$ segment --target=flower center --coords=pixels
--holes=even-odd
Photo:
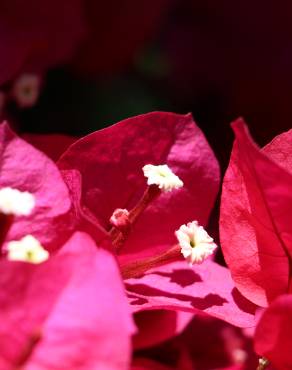
[[[193,249],[195,247],[195,243],[194,240],[191,239],[190,241],[190,245]]]
[[[156,267],[175,261],[180,260],[182,255],[191,264],[196,263],[200,263],[215,251],[216,246],[213,241],[202,227],[195,220],[187,225],[183,225],[175,233],[180,243],[173,246],[168,250],[162,254],[140,260],[127,264],[121,266],[121,271],[124,278],[127,279],[140,276],[150,269]],[[148,186],[142,197],[136,206],[130,211],[123,209],[116,209],[110,219],[110,221],[113,226],[109,233],[116,252],[119,252],[138,218],[147,207],[163,192],[167,192],[182,187],[183,183],[179,177],[174,174],[167,165],[156,166],[150,165],[144,165],[143,170],[144,174],[147,179]]]
[[[213,240],[207,233],[202,226],[199,225],[197,221],[194,221],[182,226],[175,233],[181,248],[181,252],[183,255],[191,265],[195,263],[201,263],[214,252],[217,247]]]

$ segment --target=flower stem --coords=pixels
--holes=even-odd
[[[163,253],[159,255],[134,262],[121,266],[121,272],[124,279],[136,278],[141,276],[150,269],[164,265],[173,262],[177,261],[181,259],[181,249],[179,245],[175,245],[174,247]]]
[[[151,203],[154,200],[160,195],[161,191],[156,185],[151,185],[147,187],[147,188],[141,198],[137,204],[133,209],[129,211],[129,227],[120,230],[113,226],[109,232],[113,244],[116,250],[120,249],[122,245],[127,238],[133,226],[136,222],[139,217],[143,212]]]
[[[161,190],[155,185],[152,185],[148,186],[137,205],[131,210],[129,214],[129,218],[131,222],[132,225],[136,222],[138,218],[142,213],[151,203],[154,200],[161,194]]]

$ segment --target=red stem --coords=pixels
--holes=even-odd
[[[138,261],[121,266],[121,272],[124,279],[136,278],[141,276],[150,269],[164,265],[176,261],[181,260],[182,256],[181,253],[181,249],[179,245],[175,245],[174,247],[163,253],[157,256],[151,257]]]

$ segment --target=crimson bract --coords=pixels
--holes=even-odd
[[[241,119],[232,124],[236,137],[229,166],[224,179],[222,195],[220,225],[221,243],[225,258],[237,287],[245,297],[261,307],[265,307],[281,294],[291,292],[291,285],[292,273],[291,269],[292,253],[292,236],[290,224],[290,217],[292,213],[292,173],[291,150],[291,131],[277,136],[272,142],[262,149],[258,148],[249,136],[247,129]]]
[[[56,166],[50,159],[15,135],[5,123],[0,128],[1,169],[0,182],[0,232],[1,244],[0,267],[0,368],[11,370],[18,368],[30,370],[67,368],[74,369],[90,368],[95,369],[128,369],[131,351],[131,336],[135,330],[117,264],[111,253],[98,247],[87,233],[74,232],[74,225],[71,216],[71,203],[68,190]]]
[[[206,140],[190,115],[185,116],[168,113],[150,113],[122,121],[117,124],[89,135],[75,142],[61,157],[58,164],[68,185],[75,208],[75,214],[78,221],[87,232],[95,232],[95,238],[107,237],[113,243],[113,249],[117,256],[134,312],[154,310],[166,310],[193,313],[202,311],[241,326],[254,326],[254,306],[244,299],[235,288],[228,270],[209,260],[190,269],[179,253],[174,256],[171,251],[177,243],[174,233],[181,225],[197,219],[201,225],[205,225],[217,193],[219,180],[218,164]],[[152,185],[147,187],[142,169],[146,164],[159,165],[166,164],[184,183],[182,188],[163,193]],[[109,221],[116,209],[127,209],[133,217],[127,229],[115,229]],[[175,327],[172,322],[169,327]]]

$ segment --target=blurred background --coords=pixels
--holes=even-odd
[[[236,1],[228,0],[109,0],[105,1],[83,0],[44,1],[41,9],[37,0],[2,0],[0,6],[0,103],[2,118],[8,118],[21,132],[48,133],[58,132],[76,136],[83,135],[131,116],[155,110],[162,110],[183,113],[192,112],[197,123],[205,133],[221,164],[223,172],[228,162],[233,138],[229,123],[239,116],[244,116],[258,144],[263,145],[276,134],[290,127],[292,88],[292,3],[288,0],[240,0]]]

